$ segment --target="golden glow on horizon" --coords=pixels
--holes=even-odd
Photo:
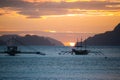
[[[44,32],[56,33],[56,31],[52,30],[44,30]]]
[[[76,2],[80,0],[78,0],[63,0],[66,2]],[[85,0],[85,1],[86,1],[87,0]]]
[[[64,42],[64,45],[67,46],[71,46],[71,47],[75,46],[75,42]]]
[[[69,42],[69,45],[73,47],[74,45],[75,47],[75,42]]]
[[[70,46],[69,42],[64,42],[62,43],[66,46]]]

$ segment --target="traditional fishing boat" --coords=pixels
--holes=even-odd
[[[1,54],[6,53],[11,56],[15,56],[16,54],[20,54],[24,53],[25,54],[36,54],[45,55],[45,53],[39,52],[31,52],[19,51],[17,46],[7,46],[7,50],[5,51],[1,51],[0,53],[3,53]]]
[[[17,54],[23,54],[21,53],[28,54],[34,54],[47,55],[45,53],[34,51],[35,52],[30,52],[22,51],[18,50],[18,48],[15,44],[14,46],[14,41],[12,40],[14,40],[18,41],[14,38],[11,38],[7,46],[5,51],[1,51],[0,54],[6,53],[11,56],[15,56]]]
[[[84,45],[83,47],[82,39],[81,37],[81,45],[77,44],[79,43],[77,39],[77,41],[75,46],[73,50],[72,48],[72,54],[79,55],[87,55],[89,52],[90,51],[86,49],[86,41],[85,43],[85,47]],[[84,47],[84,49],[82,48]]]
[[[76,54],[74,55],[86,55],[90,52],[87,50],[82,50],[72,49],[72,52]]]

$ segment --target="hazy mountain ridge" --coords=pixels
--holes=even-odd
[[[40,36],[34,35],[27,35],[23,36],[15,35],[3,35],[1,36],[0,37],[0,45],[6,45],[8,41],[12,38],[14,38],[13,41],[14,39],[14,44],[17,45],[34,45],[47,46],[64,46],[61,42],[52,38]]]
[[[91,45],[102,46],[120,46],[120,22],[114,29],[113,31],[108,31],[104,33],[98,34],[94,35],[96,36],[90,37],[83,42],[84,45],[86,41],[87,45]],[[77,43],[78,44],[81,44],[79,43],[81,42]],[[78,46],[79,45],[77,45],[77,46]]]

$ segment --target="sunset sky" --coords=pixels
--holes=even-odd
[[[49,32],[55,35],[55,34],[62,33],[73,33],[75,34],[71,37],[75,36],[76,33],[101,33],[107,31],[113,30],[114,27],[119,23],[120,23],[120,0],[0,0],[0,31],[31,31]],[[55,38],[58,39],[64,43],[68,41],[68,42],[72,41],[74,42],[75,41],[72,37],[71,40],[65,39],[65,37],[60,38],[57,36],[59,38]]]

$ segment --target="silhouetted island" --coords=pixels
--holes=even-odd
[[[114,29],[113,31],[108,31],[104,33],[98,34],[92,37],[90,37],[83,42],[84,45],[86,41],[87,45],[91,45],[100,46],[120,46],[120,22]],[[79,43],[80,45],[80,42]]]
[[[14,38],[14,44],[17,45],[34,45],[47,46],[64,46],[61,42],[52,38],[48,37],[39,36],[35,35],[27,35],[23,36],[15,35],[4,35],[0,36],[0,45],[7,45],[7,42],[12,38]]]

